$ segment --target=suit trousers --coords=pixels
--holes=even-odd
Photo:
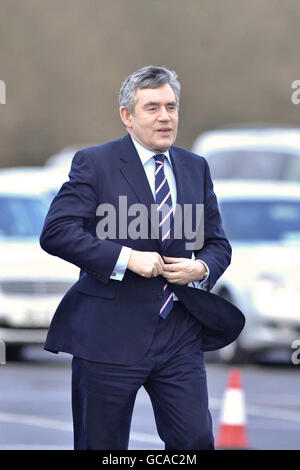
[[[149,395],[153,408],[158,433],[165,445],[165,450],[197,450],[214,449],[214,442],[211,417],[208,407],[208,396],[204,355],[202,349],[202,335],[201,326],[197,320],[193,318],[179,301],[175,301],[173,309],[165,320],[159,317],[151,345],[144,357],[133,365],[100,363],[73,356],[72,365],[72,404],[74,435],[74,449],[117,450],[128,450],[129,437],[132,415],[137,392],[142,385]]]

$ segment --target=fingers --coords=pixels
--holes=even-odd
[[[156,252],[157,257],[156,264],[155,266],[157,270],[157,275],[161,274],[163,272],[164,268],[164,262],[161,256],[157,253]]]
[[[160,265],[161,270],[163,270],[165,265],[163,258],[157,253],[158,257],[159,267]]]
[[[170,257],[164,256],[163,257],[166,263],[180,263],[186,259],[184,258]]]
[[[151,274],[151,277],[157,277],[157,276],[162,274],[164,269],[164,263],[162,258],[157,252],[153,253],[154,258],[153,261],[153,266]]]
[[[159,253],[155,252],[143,252],[135,250],[132,250],[129,261],[128,265],[128,269],[146,278],[155,277],[163,273],[164,262],[162,258]]]
[[[176,263],[174,264],[164,264],[163,270],[165,271],[163,272],[177,272],[182,271],[184,267],[183,263]]]
[[[167,281],[171,283],[184,285],[190,282],[192,267],[191,261],[184,258],[178,258],[164,257],[164,259],[173,260],[173,258],[177,262],[164,265],[164,270],[162,275],[166,278]]]
[[[169,273],[163,272],[162,276],[170,282],[176,282],[176,280],[181,279],[183,277],[180,272],[173,273]]]
[[[187,259],[181,258],[162,256],[156,252],[141,252],[133,250],[129,261],[128,268],[140,275],[147,278],[156,277],[161,275],[171,282],[180,284],[184,284],[190,267],[187,263]]]

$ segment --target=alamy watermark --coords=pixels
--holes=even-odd
[[[6,345],[4,341],[5,340],[0,339],[0,365],[6,364]]]
[[[299,339],[292,341],[291,348],[294,349],[296,350],[292,353],[291,359],[291,362],[295,365],[299,365],[300,363],[300,339]]]
[[[291,85],[291,88],[296,90],[292,93],[291,97],[291,100],[293,104],[298,105],[300,102],[300,80],[294,80]]]
[[[99,239],[129,239],[133,240],[142,239],[159,239],[160,226],[163,224],[164,233],[166,234],[165,239],[185,240],[185,249],[190,250],[199,250],[203,247],[204,241],[204,204],[176,204],[175,212],[167,204],[161,205],[151,203],[150,214],[147,206],[141,203],[135,203],[128,206],[127,196],[119,196],[118,209],[112,203],[102,203],[97,208],[96,215],[101,218],[96,227],[96,233]],[[159,222],[159,212],[161,215],[161,222]],[[170,212],[174,214],[170,218]]]
[[[0,80],[0,104],[6,104],[6,85],[4,81],[2,80]]]

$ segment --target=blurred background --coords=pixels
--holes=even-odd
[[[229,347],[206,356],[210,403],[216,436],[222,424],[227,383],[233,367],[240,374],[245,400],[240,418],[249,437],[240,445],[262,449],[299,449],[300,400],[297,391],[299,385],[300,305],[300,106],[292,98],[294,81],[300,79],[298,46],[300,30],[299,3],[295,0],[279,1],[212,0],[208,2],[197,0],[51,0],[0,0],[0,80],[6,84],[6,103],[0,105],[0,338],[6,345],[6,364],[1,365],[0,449],[49,449],[72,448],[72,430],[70,400],[70,357],[60,353],[58,357],[44,351],[42,347],[48,325],[59,301],[78,276],[78,268],[46,254],[40,249],[38,239],[49,204],[67,177],[73,155],[77,149],[120,137],[125,133],[119,118],[118,94],[122,81],[132,72],[145,65],[163,65],[175,70],[182,85],[179,132],[176,144],[205,157],[210,165],[225,231],[233,247],[232,264],[214,287],[214,292],[234,303],[245,313],[247,324],[239,340]],[[156,433],[152,409],[147,395],[141,390],[137,398],[130,443],[130,449],[162,449],[162,444]],[[229,447],[239,447],[238,442],[232,442]]]
[[[300,20],[297,0],[284,2],[278,0],[254,1],[250,3],[245,0],[227,0],[226,5],[220,0],[188,0],[183,3],[179,0],[41,0],[1,0],[0,35],[1,39],[0,60],[1,79],[7,84],[7,104],[1,107],[0,118],[1,166],[43,164],[50,155],[71,144],[94,143],[110,140],[123,133],[118,111],[118,93],[121,83],[129,73],[147,64],[164,65],[176,70],[182,83],[181,122],[177,144],[189,148],[200,132],[220,125],[253,121],[284,123],[299,126],[299,107],[291,105],[291,82],[299,77],[298,47]]]

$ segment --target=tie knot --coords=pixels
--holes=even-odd
[[[160,164],[164,164],[164,162],[165,158],[166,158],[164,154],[157,154],[153,157],[155,158],[155,163]]]

